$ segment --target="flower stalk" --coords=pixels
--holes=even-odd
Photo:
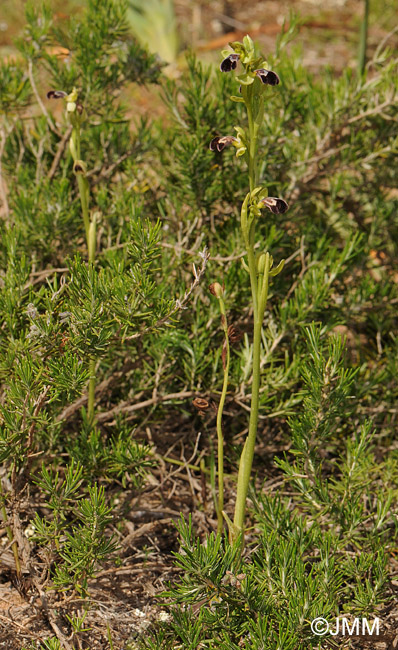
[[[81,126],[86,117],[84,107],[78,101],[78,93],[75,87],[69,95],[63,91],[49,91],[46,96],[50,99],[64,98],[66,102],[66,113],[68,121],[72,127],[72,131],[69,143],[69,149],[73,159],[73,171],[76,177],[78,186],[84,226],[85,230],[89,264],[94,265],[96,254],[96,227],[99,213],[95,211],[90,218],[89,206],[90,202],[90,189],[87,177],[87,167],[85,162],[81,158]],[[94,419],[95,388],[96,384],[96,361],[94,357],[90,357],[89,362],[88,409],[87,408],[89,422],[93,423]]]
[[[217,533],[222,534],[224,523],[224,516],[223,512],[224,508],[224,440],[222,426],[222,417],[227,391],[229,377],[230,359],[230,354],[229,331],[227,320],[225,304],[223,296],[224,291],[220,284],[217,282],[210,285],[210,292],[218,298],[221,317],[221,323],[224,334],[224,342],[222,352],[223,373],[224,374],[222,390],[217,411],[216,427],[217,431],[218,479],[218,496],[216,508],[217,514]]]

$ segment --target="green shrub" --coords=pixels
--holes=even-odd
[[[149,423],[165,439],[169,430],[187,429],[187,449],[196,453],[202,432],[202,473],[214,480],[215,409],[222,388],[224,331],[220,331],[218,305],[206,287],[212,282],[224,287],[226,321],[244,336],[232,345],[223,424],[227,517],[233,517],[236,472],[251,403],[253,358],[251,292],[241,260],[245,252],[238,216],[248,187],[245,163],[237,164],[230,148],[217,155],[209,150],[209,141],[247,123],[241,105],[228,102],[237,89],[232,79],[188,56],[186,69],[178,80],[163,80],[162,66],[130,38],[123,3],[110,0],[89,0],[87,10],[58,27],[49,8],[27,4],[27,29],[18,44],[19,58],[0,65],[0,198],[2,215],[0,245],[0,457],[7,479],[2,483],[1,512],[13,550],[19,577],[40,544],[49,551],[48,583],[60,590],[74,588],[85,598],[98,566],[116,556],[110,523],[119,525],[155,462],[143,435]],[[286,216],[270,213],[257,224],[258,243],[286,265],[271,284],[261,332],[259,421],[246,552],[213,533],[200,541],[191,523],[180,523],[181,549],[176,559],[184,574],[167,591],[172,618],[138,641],[146,648],[319,648],[320,639],[311,632],[311,618],[343,614],[376,616],[389,603],[389,554],[396,541],[397,472],[394,442],[397,395],[397,166],[397,60],[392,51],[380,48],[361,78],[348,69],[338,78],[330,68],[311,75],[303,66],[292,29],[278,39],[276,52],[267,59],[282,81],[269,96],[259,137],[259,183],[272,196],[283,196],[290,206]],[[70,96],[75,86],[82,121],[79,136],[85,182],[80,190],[68,145],[74,126],[63,114],[64,103],[47,100],[47,91],[61,90]],[[165,112],[161,120],[131,120],[136,84],[159,83]],[[34,522],[34,537],[20,551],[21,529]],[[89,190],[88,223],[83,223],[81,195],[85,186]],[[90,639],[75,620],[69,627],[82,644]],[[88,240],[95,253],[88,262]],[[200,471],[193,457],[190,472]],[[57,638],[43,645],[57,648]]]

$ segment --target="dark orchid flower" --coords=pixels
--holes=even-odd
[[[280,81],[279,77],[275,72],[264,69],[255,70],[255,73],[260,80],[263,84],[267,84],[273,86],[277,85],[281,82]]]
[[[48,90],[47,97],[49,99],[54,99],[63,98],[67,97],[67,93],[63,91],[59,90],[50,90],[49,92]]]
[[[215,136],[210,143],[209,147],[211,151],[215,151],[220,152],[227,146],[233,143],[238,141],[236,137],[230,136]]]
[[[237,68],[237,63],[240,59],[240,55],[235,53],[232,53],[226,57],[221,63],[220,66],[220,70],[223,72],[229,72]]]
[[[87,168],[86,163],[82,160],[76,160],[73,166],[73,170],[75,174],[81,174],[85,176],[87,172]]]
[[[266,197],[259,202],[265,205],[273,214],[282,214],[286,212],[288,208],[287,202],[280,198],[270,197]]]

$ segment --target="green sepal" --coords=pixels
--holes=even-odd
[[[263,191],[264,190],[260,187],[262,186],[259,186],[255,188],[251,191],[251,200],[253,201],[255,199],[259,192]]]
[[[238,126],[234,128],[237,133],[237,142],[232,143],[237,149],[236,156],[239,157],[244,155],[247,151],[247,137],[245,132],[243,128],[242,128]]]
[[[250,196],[250,193],[248,193],[245,198],[242,204],[241,211],[241,225],[242,231],[245,239],[245,243],[247,246],[247,239],[248,235],[247,228],[248,224],[247,219],[248,204]]]
[[[69,146],[70,152],[74,161],[75,160],[77,159],[77,150],[76,146],[75,137],[73,133],[72,136],[69,141]]]
[[[262,253],[256,255],[256,265],[257,273],[259,274],[263,274],[264,272],[266,262],[268,253],[266,253],[262,252]],[[271,265],[271,257],[270,259],[270,267]]]
[[[282,259],[277,266],[273,269],[269,271],[269,275],[271,276],[275,276],[279,274],[283,269],[284,267],[285,261],[286,260]]]
[[[65,98],[66,100],[66,102],[76,103],[78,97],[78,93],[76,88],[74,87],[71,93]]]
[[[236,96],[232,95],[234,96],[230,96],[230,100],[231,100],[237,103],[244,103],[244,99],[241,97]]]
[[[264,67],[263,64],[263,60],[261,56],[259,57],[254,58],[251,63],[251,68],[254,70],[260,69]]]
[[[243,45],[249,55],[249,53],[254,53],[254,43],[250,36],[248,35],[246,35],[243,39]]]
[[[248,85],[246,86],[253,84],[254,80],[254,77],[253,77],[248,74],[244,74],[236,76],[237,81],[243,85]]]
[[[250,206],[250,214],[252,218],[259,217],[261,216],[261,212],[257,205],[254,205]]]
[[[242,256],[241,261],[242,265],[245,270],[249,273],[250,273],[250,270],[246,262]]]
[[[247,140],[245,131],[242,127],[238,126],[235,126],[234,129],[237,133],[241,140],[244,142]]]
[[[242,147],[248,148],[248,142],[246,134],[244,130],[240,127],[234,127],[237,133],[237,142],[234,143],[234,147],[235,146],[239,149]]]
[[[230,47],[234,50],[234,52],[238,54],[243,55],[245,54],[245,49],[241,42],[237,41],[233,42],[230,42],[228,43]],[[226,56],[228,56],[230,53],[231,52],[227,52]]]
[[[256,196],[256,200],[258,201],[257,207],[260,209],[264,208],[264,205],[260,204],[263,199],[268,197],[268,188],[261,188],[261,189],[260,193]]]

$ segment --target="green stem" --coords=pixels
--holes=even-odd
[[[257,283],[257,273],[255,255],[253,247],[249,247],[247,251],[250,280],[252,294],[254,322],[258,321],[258,306]]]
[[[90,222],[89,209],[89,197],[90,195],[88,181],[82,173],[76,173],[82,211],[83,220],[85,229],[87,246],[88,250],[89,263],[94,264],[96,252],[96,213]],[[90,423],[93,423],[94,419],[95,388],[96,384],[96,360],[92,356],[89,361],[89,370],[88,399],[88,418]],[[72,141],[71,152],[75,163],[81,156],[80,141],[80,125],[75,123],[71,137]]]
[[[241,212],[241,225],[248,259],[248,263],[250,278],[251,279],[256,277],[256,266],[254,250],[254,245],[251,244],[251,238],[250,233],[254,228],[254,223],[250,220],[248,220],[248,207],[250,196],[250,191],[246,197],[242,205]],[[251,282],[252,300],[253,304],[254,318],[257,319],[257,291],[255,283]]]
[[[82,174],[77,174],[77,179],[82,211],[83,220],[85,229],[87,244],[88,246],[89,238],[90,225],[89,210],[89,197],[88,184],[87,179],[82,176]]]
[[[81,149],[80,145],[81,141],[80,134],[80,126],[78,125],[74,127],[75,142],[76,150],[76,159],[80,160],[81,158]]]
[[[364,0],[364,12],[362,21],[360,29],[360,35],[358,64],[360,76],[361,74],[362,76],[365,70],[366,60],[366,56],[368,33],[368,28],[369,8],[370,0]]]
[[[264,101],[263,97],[255,97],[254,83],[250,85],[245,87],[242,93],[246,108],[248,117],[249,143],[248,153],[249,183],[250,191],[252,192],[254,188],[258,186],[259,178],[259,168],[257,155],[258,147],[258,136],[260,127],[263,119],[264,109]],[[253,115],[253,107],[255,111]]]
[[[254,123],[251,102],[251,86],[249,86],[247,90],[247,98],[246,105],[248,117],[249,139],[248,161],[249,173],[249,181],[250,191],[252,191],[256,186],[258,174],[256,162],[258,138],[258,126]]]
[[[217,516],[218,522],[217,533],[221,534],[223,530],[224,486],[224,461],[223,452],[224,442],[222,428],[222,417],[227,391],[229,377],[230,357],[230,350],[227,321],[226,317],[225,304],[222,297],[219,297],[219,301],[222,323],[225,339],[224,343],[226,352],[225,363],[223,362],[224,374],[222,391],[218,407],[216,425],[217,429],[218,449],[218,497]]]
[[[95,390],[96,382],[96,359],[91,356],[89,364],[89,374],[90,374],[88,390],[88,418],[90,423],[93,423],[94,419]],[[97,213],[94,214],[90,223],[89,222],[87,237],[87,242],[89,261],[89,265],[94,265],[96,253],[96,225]],[[95,272],[94,267],[92,272]]]
[[[234,517],[234,522],[235,539],[240,532],[243,532],[246,506],[246,501],[250,480],[257,434],[259,409],[259,397],[261,373],[260,374],[261,351],[261,337],[263,320],[268,294],[269,270],[269,255],[267,254],[262,282],[260,287],[261,291],[258,304],[258,315],[254,322],[253,351],[252,386],[251,404],[249,426],[249,430],[242,453],[239,466],[237,489],[237,494]],[[251,278],[252,283],[257,283],[257,278]],[[242,544],[244,538],[242,534]]]
[[[239,465],[237,488],[237,494],[234,517],[234,524],[239,532],[243,530],[246,506],[246,500],[251,473],[258,422],[259,395],[260,379],[260,366],[261,322],[257,321],[254,325],[253,352],[253,374],[251,404],[249,429],[242,453]]]
[[[87,244],[89,239],[89,229],[90,225],[89,210],[89,188],[87,179],[80,173],[76,174],[82,210],[82,213],[86,236]],[[80,134],[80,125],[74,122],[74,124],[71,136],[70,151],[73,159],[75,163],[81,159]]]

